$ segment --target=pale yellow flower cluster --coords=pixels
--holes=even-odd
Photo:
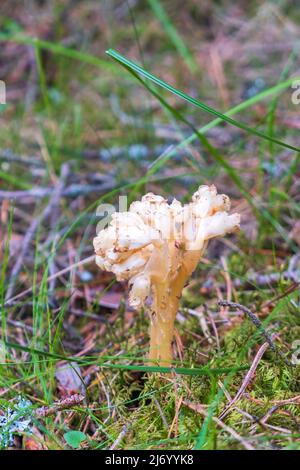
[[[100,231],[94,241],[96,256],[96,262],[101,269],[113,272],[118,280],[128,280],[131,288],[129,302],[133,308],[138,309],[146,305],[147,298],[150,307],[153,333],[156,338],[151,338],[151,358],[169,360],[175,318],[179,299],[184,285],[199,261],[210,239],[232,232],[239,228],[240,214],[229,214],[231,200],[225,195],[218,195],[215,186],[200,186],[193,196],[190,203],[183,205],[175,199],[169,204],[163,197],[148,193],[141,200],[132,203],[128,212],[114,213],[109,227]],[[161,354],[159,341],[167,341],[168,345]]]

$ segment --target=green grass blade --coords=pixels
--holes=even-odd
[[[256,136],[277,144],[281,146],[300,153],[300,148],[294,146],[279,140],[263,133],[229,117],[228,115],[222,113],[177,89],[164,81],[158,78],[135,63],[131,61],[112,49],[108,49],[107,54],[128,69],[132,70],[161,87],[208,113],[217,117],[222,121],[224,121]]]
[[[165,30],[171,41],[179,53],[185,61],[191,72],[195,73],[197,69],[197,65],[192,55],[181,36],[178,33],[174,25],[171,21],[166,11],[159,0],[148,0],[148,2],[160,22]]]
[[[31,189],[32,186],[21,179],[10,174],[4,171],[0,170],[0,180],[2,179],[8,183],[18,188],[26,190],[27,189]]]
[[[248,369],[248,365],[238,367],[226,368],[210,368],[206,367],[200,368],[165,367],[161,366],[132,365],[122,364],[107,364],[108,357],[107,359],[104,355],[101,359],[95,358],[93,362],[98,364],[101,367],[111,369],[128,370],[145,372],[156,373],[154,372],[163,373],[170,373],[174,372],[180,375],[188,375],[192,376],[199,375],[204,375],[208,376],[213,375],[218,375],[226,373],[233,373]],[[8,348],[24,351],[31,354],[44,356],[50,359],[63,360],[70,362],[75,362],[79,364],[86,364],[91,361],[90,357],[87,359],[75,357],[69,357],[59,354],[46,352],[41,350],[20,345],[16,343],[12,343],[8,341],[4,341],[5,346]]]
[[[211,154],[218,164],[220,164],[248,202],[252,208],[257,219],[262,219],[265,223],[266,219],[278,232],[287,243],[290,246],[297,252],[296,244],[291,239],[286,231],[280,224],[268,211],[263,208],[259,209],[256,205],[243,183],[243,181],[236,170],[231,166],[215,147],[211,145],[201,131],[196,129],[181,113],[164,100],[155,90],[139,77],[139,75],[134,71],[125,66],[140,83],[172,114],[176,118],[180,120],[187,125],[194,131],[194,135],[198,138],[203,145]],[[146,174],[144,178],[140,180],[137,184],[138,189],[147,182],[149,177],[155,173],[158,168],[155,163]],[[161,163],[166,161],[164,157],[158,161],[160,162],[159,168],[161,167]]]
[[[49,41],[43,40],[20,33],[12,35],[2,33],[0,36],[0,42],[13,42],[19,44],[23,44],[31,46],[42,50],[46,50],[54,54],[59,55],[91,65],[103,69],[108,69],[112,73],[120,76],[120,69],[113,64],[106,60],[84,52],[64,46],[60,44]]]

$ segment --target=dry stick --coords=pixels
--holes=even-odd
[[[31,332],[32,333],[34,332],[34,328],[33,327],[22,322],[13,320],[9,318],[6,319],[6,320],[8,324],[9,324],[17,328],[24,330],[24,329]]]
[[[0,159],[2,160],[6,160],[11,162],[15,162],[23,164],[27,166],[37,166],[42,167],[43,163],[35,158],[37,157],[33,155],[28,156],[20,155],[18,155],[14,153],[8,148],[7,149],[3,149],[0,154]]]
[[[6,295],[5,300],[9,299],[13,294],[17,277],[22,267],[23,259],[35,234],[36,231],[45,218],[49,216],[52,210],[58,203],[68,174],[69,168],[67,164],[63,164],[61,170],[61,174],[55,189],[52,194],[50,199],[47,205],[43,211],[38,217],[34,218],[23,240],[21,252],[17,259],[17,260],[12,269],[10,279],[10,283],[8,287]]]
[[[50,216],[50,234],[54,232],[55,232],[55,225],[57,224],[59,217],[60,212],[59,209],[59,204],[56,204],[53,208],[52,212]],[[55,263],[54,256],[49,255],[49,271],[50,275],[54,275],[57,271],[56,265]],[[55,288],[56,278],[53,279],[53,280],[49,282],[49,297],[54,299],[53,300],[55,301],[55,292],[54,294]],[[57,234],[54,233],[54,237],[53,244],[54,245],[55,236],[57,239]]]
[[[251,432],[252,430],[254,431],[257,426],[257,424],[259,424],[263,426],[266,425],[267,422],[274,412],[276,412],[280,405],[274,405],[271,409],[270,408],[264,416],[264,417],[260,419],[258,423],[255,423],[252,427]]]
[[[124,425],[120,433],[117,438],[114,442],[109,449],[110,450],[114,450],[120,443],[126,434],[129,426],[125,425]]]
[[[300,255],[296,254],[291,257],[288,267],[288,269],[280,273],[276,272],[274,273],[262,274],[258,273],[250,274],[247,279],[234,279],[234,287],[240,287],[243,285],[251,284],[255,283],[256,285],[263,286],[275,284],[279,283],[282,280],[289,280],[299,284],[300,282],[300,268],[299,263],[300,259]]]
[[[262,304],[262,308],[265,309],[267,308],[275,302],[285,297],[293,292],[299,288],[299,283],[297,283],[293,282],[283,293],[279,294]]]
[[[85,265],[90,263],[95,260],[95,256],[94,255],[91,256],[86,258],[63,269],[52,275],[47,278],[46,282],[48,282],[55,278],[67,273],[73,269],[77,267]],[[32,287],[23,291],[15,296],[10,298],[5,301],[4,306],[5,307],[10,305],[14,302],[25,296],[33,291],[33,287]],[[37,286],[41,284],[42,281],[39,282],[41,283],[37,283]]]
[[[168,433],[168,438],[170,438],[172,434],[173,433],[174,433],[174,437],[177,437],[178,435],[178,420],[180,409],[183,401],[183,397],[182,395],[179,399],[177,405],[176,403],[175,413],[171,426]],[[172,429],[175,428],[174,430]]]
[[[232,406],[241,396],[246,389],[252,379],[260,361],[262,357],[269,345],[268,343],[264,343],[260,348],[255,357],[250,368],[245,377],[240,388],[237,393],[234,397],[225,408],[221,414],[220,414],[219,418],[222,419],[228,414],[229,410]]]
[[[159,402],[155,396],[153,398],[155,403],[157,407],[162,420],[164,426],[167,431],[169,430],[169,426],[165,415],[159,403]]]
[[[292,281],[298,283],[300,282],[300,269],[296,269],[293,271],[287,270],[280,273],[259,274],[255,273],[254,275],[249,276],[249,278],[245,280],[241,279],[236,279],[233,281],[234,287],[239,288],[246,285],[250,285],[255,284],[261,287],[264,286],[273,285],[278,283],[282,280],[286,280]]]
[[[255,289],[257,286],[262,288],[265,287],[270,287],[278,284],[281,280],[294,282],[298,287],[300,283],[300,269],[294,269],[292,270],[287,270],[280,273],[258,274],[249,275],[248,279],[240,279],[238,278],[233,280],[233,286],[236,288],[240,288],[242,287],[251,289]],[[212,292],[216,285],[212,284],[205,287],[205,292],[209,293]],[[219,284],[218,287],[223,293],[226,289],[226,284]]]
[[[250,444],[241,436],[233,429],[222,422],[219,418],[213,417],[212,416],[212,420],[220,427],[226,431],[234,438],[238,441],[248,450],[255,450],[255,448]],[[195,404],[185,399],[182,403],[191,409],[202,415],[206,417],[208,413],[207,412],[202,405],[198,404]]]
[[[20,199],[23,203],[25,198],[25,200],[31,202],[32,199],[43,198],[47,196],[54,196],[58,189],[48,188],[43,188],[37,187],[26,190],[14,191],[10,191],[0,190],[0,200],[5,199]],[[114,187],[114,182],[109,181],[98,184],[72,184],[62,190],[61,195],[64,197],[76,197],[82,195],[89,194],[93,192],[104,192],[109,190]]]
[[[85,400],[84,396],[79,394],[75,394],[57,402],[50,406],[44,406],[34,410],[34,413],[36,417],[46,417],[50,415],[56,414],[59,411],[61,411],[77,405],[81,403]]]
[[[270,408],[264,416],[264,417],[259,420],[258,422],[253,425],[250,431],[253,433],[255,430],[258,424],[264,426],[268,423],[267,422],[274,412],[275,413],[281,407],[292,403],[296,405],[300,405],[299,400],[300,396],[298,396],[285,400],[279,401]],[[296,417],[292,416],[293,420],[294,419]],[[270,403],[276,403],[274,401]],[[285,413],[283,410],[282,414]],[[290,416],[288,412],[287,414]],[[298,421],[297,424],[298,426]]]
[[[298,395],[296,396],[288,399],[282,400],[275,400],[270,402],[273,403],[276,405],[282,406],[288,404],[299,404],[300,406],[300,395]]]
[[[233,308],[241,311],[248,315],[252,322],[256,326],[271,348],[274,353],[279,355],[282,360],[284,361],[287,366],[292,367],[296,367],[296,365],[289,361],[284,355],[276,346],[273,341],[271,337],[265,330],[262,324],[258,318],[251,310],[244,306],[238,303],[221,300],[219,300],[217,305],[221,306]]]

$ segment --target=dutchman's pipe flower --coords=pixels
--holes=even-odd
[[[239,229],[240,217],[238,213],[229,215],[230,201],[227,195],[218,195],[215,186],[200,186],[193,196],[191,203],[183,205],[175,199],[169,204],[163,197],[148,193],[141,200],[132,203],[128,212],[114,213],[109,227],[100,231],[94,241],[96,256],[96,262],[101,269],[113,272],[119,281],[129,280],[130,290],[129,303],[134,309],[147,308],[151,317],[150,346],[150,359],[155,363],[169,365],[172,358],[172,350],[171,345],[174,332],[174,323],[183,287],[196,267],[210,239],[221,236]]]

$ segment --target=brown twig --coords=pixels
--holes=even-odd
[[[46,282],[52,281],[51,280],[69,272],[79,266],[85,265],[91,263],[95,258],[94,254],[91,256],[86,258],[57,272],[53,275],[48,277]],[[4,306],[8,306],[12,304],[16,301],[28,294],[32,292],[33,288],[32,287],[25,290],[13,297],[9,298],[5,301]]]
[[[53,196],[57,193],[57,189],[49,187],[45,188],[36,187],[28,190],[12,191],[0,190],[0,200],[5,199],[16,199],[24,201],[24,200],[29,201],[33,199],[40,199],[49,196]],[[113,188],[115,182],[109,181],[98,184],[72,184],[62,190],[61,195],[64,197],[75,197],[86,194],[104,192]]]
[[[250,368],[245,377],[240,388],[237,393],[234,397],[225,408],[219,417],[222,419],[228,414],[229,410],[233,405],[233,404],[239,400],[243,393],[246,389],[253,377],[260,361],[263,356],[269,345],[268,343],[264,343],[260,348],[255,357]]]
[[[249,285],[253,285],[253,287],[260,286],[260,287],[277,284],[282,280],[290,281],[300,283],[300,269],[292,271],[287,270],[280,273],[274,272],[276,273],[263,274],[255,273],[247,277],[247,279],[236,279],[233,281],[234,287],[238,288]]]
[[[120,443],[125,436],[127,432],[129,427],[128,425],[124,425],[122,428],[122,429],[116,440],[114,442],[109,449],[110,450],[114,450]]]
[[[258,423],[262,426],[266,426],[269,419],[274,413],[278,411],[281,415],[292,417],[292,418],[297,426],[299,425],[298,421],[290,412],[282,410],[280,410],[280,407],[285,406],[289,404],[300,405],[300,397],[299,395],[289,399],[278,401],[272,401],[273,405],[261,419],[256,423],[252,426],[251,430],[252,434],[255,430]]]
[[[262,309],[266,309],[270,306],[275,302],[282,299],[290,294],[296,290],[299,289],[299,283],[293,282],[285,291],[279,294],[267,301],[262,304]]]
[[[167,431],[169,430],[169,426],[165,415],[159,403],[158,399],[154,396],[153,399],[157,407],[163,423],[164,427]]]
[[[219,300],[217,305],[221,306],[228,307],[240,310],[246,314],[257,328],[265,339],[268,344],[274,353],[279,355],[282,360],[290,367],[295,367],[295,364],[291,363],[284,355],[276,346],[273,341],[270,335],[267,333],[258,317],[249,309],[241,304],[227,301],[223,300]]]
[[[254,273],[248,276],[247,275],[247,279],[237,278],[232,281],[233,288],[256,289],[258,288],[256,287],[265,288],[263,287],[270,288],[277,285],[282,281],[290,281],[298,288],[300,281],[300,269],[294,269],[292,270],[286,270],[281,273],[277,272],[265,274]],[[206,294],[210,294],[216,287],[216,283],[211,281],[211,278],[202,287],[202,291]],[[227,288],[227,284],[221,283],[217,285],[217,286],[220,291],[225,292]]]
[[[68,164],[63,164],[61,170],[61,174],[55,189],[47,205],[40,215],[34,218],[27,231],[24,237],[21,251],[13,267],[11,272],[10,281],[6,294],[5,300],[9,299],[13,294],[17,277],[21,269],[24,257],[34,236],[36,231],[45,218],[47,218],[51,213],[54,207],[56,207],[59,202],[61,195],[69,170]]]
[[[255,448],[250,444],[241,436],[233,429],[224,423],[218,418],[216,417],[212,417],[212,420],[220,427],[226,431],[234,438],[238,441],[248,450],[255,450]],[[207,412],[202,405],[198,404],[195,404],[185,399],[182,403],[191,409],[202,415],[206,417],[208,413]]]

